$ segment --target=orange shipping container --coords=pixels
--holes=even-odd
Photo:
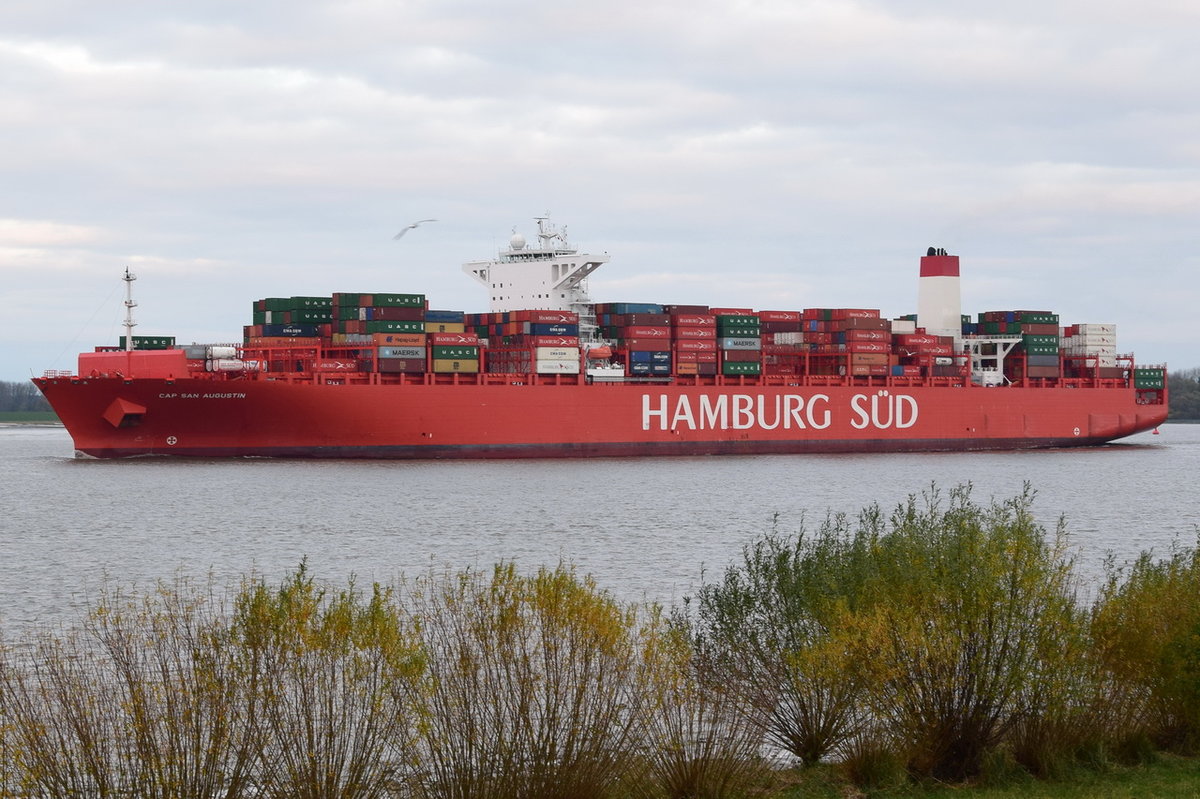
[[[376,345],[399,346],[426,346],[426,335],[419,333],[407,333],[403,334],[393,333],[375,333],[370,335],[372,336],[372,342]]]

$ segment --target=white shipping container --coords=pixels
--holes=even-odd
[[[1093,333],[1112,336],[1115,336],[1116,332],[1115,330],[1116,324],[1111,324],[1083,323],[1075,326],[1080,334],[1088,334]]]
[[[248,367],[247,362],[236,359],[216,359],[206,361],[206,371],[213,372],[247,371]]]
[[[236,358],[237,354],[237,348],[233,346],[211,345],[206,348],[205,357],[209,359],[229,359]]]
[[[800,332],[780,332],[774,334],[774,343],[792,345],[804,343],[804,334]]]
[[[915,334],[916,330],[916,320],[892,320],[891,325],[891,332],[894,334]]]
[[[573,360],[578,361],[580,354],[579,348],[561,347],[537,347],[535,350],[535,358],[539,360],[552,361],[569,361]]]
[[[563,360],[536,360],[534,370],[537,374],[580,374],[580,364],[578,360],[571,361]]]

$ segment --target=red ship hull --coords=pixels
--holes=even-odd
[[[970,385],[904,385],[892,380],[841,381],[838,385],[765,385],[758,381],[718,380],[706,385],[649,384],[591,384],[577,379],[528,382],[500,375],[463,378],[447,374],[445,382],[339,384],[254,378],[214,379],[203,377],[50,377],[34,379],[72,435],[78,456],[101,458],[146,456],[356,458],[493,458],[698,455],[996,450],[1097,445],[1154,428],[1167,419],[1167,404],[1142,404],[1135,388],[1070,386],[982,388]]]

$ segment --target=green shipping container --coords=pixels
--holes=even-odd
[[[291,298],[287,298],[271,297],[263,300],[265,310],[270,311],[287,311],[292,309],[292,302]]]
[[[1139,368],[1134,370],[1134,387],[1141,389],[1161,389],[1165,388],[1166,382],[1163,370],[1159,369],[1153,369]]]
[[[747,362],[725,361],[722,365],[722,374],[727,376],[742,375],[757,375],[761,374],[761,363],[757,362]]]
[[[435,359],[479,360],[479,346],[442,346],[433,346],[431,355]]]
[[[167,349],[171,349],[175,347],[175,337],[171,336],[133,336],[133,349],[138,350]],[[124,349],[126,345],[126,336],[119,336],[119,347]]]
[[[392,321],[375,320],[365,322],[366,332],[371,333],[425,333],[425,323],[412,321]]]
[[[1059,324],[1059,315],[1047,312],[1027,312],[1018,315],[1018,322],[1030,324]]]
[[[424,308],[426,303],[426,296],[422,294],[373,294],[371,305],[375,307],[401,307]]]
[[[332,297],[327,296],[323,297],[315,296],[296,296],[291,298],[292,303],[291,310],[322,310],[329,312],[332,308],[333,302]]]
[[[323,324],[333,321],[329,310],[307,309],[309,310],[293,310],[291,313],[291,320],[293,323],[316,324]]]
[[[722,338],[729,337],[759,337],[761,334],[761,329],[759,325],[748,326],[750,325],[740,326],[732,325],[722,326],[718,325],[718,337]]]

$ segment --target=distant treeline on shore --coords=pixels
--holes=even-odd
[[[40,411],[47,412],[51,410],[49,404],[32,382],[27,381],[19,382],[8,382],[0,381],[0,412],[17,412]]]

